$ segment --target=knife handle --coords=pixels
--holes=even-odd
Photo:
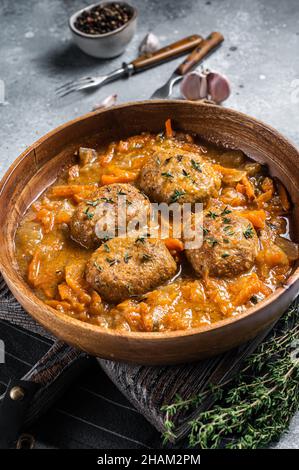
[[[151,54],[147,55],[143,55],[139,57],[132,61],[129,65],[134,66],[134,72],[140,71],[146,68],[150,68],[175,57],[183,54],[193,49],[201,43],[203,39],[200,35],[194,34],[160,49]]]
[[[188,72],[200,61],[213,49],[221,44],[224,39],[223,35],[218,32],[213,32],[197,46],[178,67],[175,72],[180,75],[184,75]]]

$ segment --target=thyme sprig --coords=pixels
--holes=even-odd
[[[286,429],[291,418],[299,407],[299,362],[298,358],[299,324],[299,301],[297,300],[279,321],[271,333],[244,363],[242,369],[234,380],[220,386],[211,386],[202,393],[184,400],[178,395],[173,403],[162,408],[165,413],[164,431],[164,441],[175,440],[175,429],[174,418],[179,411],[193,411],[202,404],[204,399],[213,394],[214,404],[210,410],[199,412],[198,416],[189,423],[190,429],[188,440],[190,447],[211,448],[224,447],[228,448],[249,449],[264,447],[277,440]]]

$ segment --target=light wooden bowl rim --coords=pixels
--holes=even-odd
[[[274,302],[299,279],[299,266],[294,270],[285,283],[257,305],[248,309],[244,312],[208,325],[188,330],[181,330],[161,332],[141,332],[121,331],[105,328],[78,320],[58,311],[47,305],[36,296],[14,267],[11,268],[13,274],[13,278],[6,268],[2,261],[1,250],[0,251],[0,266],[2,273],[12,281],[17,288],[30,302],[39,306],[44,312],[45,316],[54,316],[58,319],[66,326],[67,324],[72,325],[79,331],[81,329],[109,337],[119,337],[131,339],[137,339],[166,341],[183,337],[189,337],[225,328],[233,323],[239,323],[251,316],[256,314],[265,307]],[[49,138],[65,128],[96,115],[104,113],[110,109],[102,109],[88,113],[60,125],[43,136],[26,149],[20,156],[15,159],[6,172],[0,182],[0,197],[5,186],[9,183],[9,179],[20,163],[28,154]],[[239,117],[250,120],[268,130],[286,144],[299,154],[297,149],[290,140],[281,135],[275,128],[253,117],[230,108],[221,108],[225,112],[232,113]],[[133,106],[142,106],[150,103],[165,104],[165,100],[145,100],[141,101],[134,101],[114,106],[114,109],[121,109]],[[167,103],[179,104],[186,103],[191,104],[195,107],[201,108],[209,106],[209,108],[219,109],[218,105],[207,104],[184,100],[167,100]],[[38,322],[44,323],[38,314]],[[36,316],[30,313],[34,317]]]

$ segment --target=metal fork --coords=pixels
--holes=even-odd
[[[104,84],[122,77],[129,77],[134,73],[138,72],[157,65],[168,60],[188,52],[196,47],[202,40],[201,36],[194,34],[169,45],[149,55],[141,56],[129,63],[123,63],[122,67],[106,75],[96,76],[91,76],[83,77],[77,80],[69,82],[56,89],[56,93],[61,97],[73,92],[90,88],[103,86]]]
[[[218,32],[213,32],[194,49],[183,62],[183,63],[178,66],[164,85],[156,90],[151,97],[151,99],[156,99],[161,98],[166,99],[170,97],[172,93],[173,87],[178,81],[182,80],[183,76],[188,72],[196,65],[205,57],[221,44],[224,39],[222,35]]]
[[[99,87],[122,76],[129,76],[133,71],[130,64],[124,64],[124,66],[106,75],[93,76],[89,76],[83,77],[79,79],[68,82],[61,86],[56,89],[56,94],[61,97],[65,96],[73,92],[91,88],[95,87]]]

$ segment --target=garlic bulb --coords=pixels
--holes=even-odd
[[[207,69],[200,71],[193,71],[187,74],[181,82],[180,91],[184,98],[191,100],[209,99],[217,103],[224,101],[230,94],[230,85],[227,77],[216,72],[215,73]]]
[[[192,71],[185,76],[181,83],[180,88],[181,93],[186,99],[191,100],[196,100],[200,99],[207,98],[208,94],[207,85],[207,75],[205,71]]]
[[[160,48],[160,42],[157,36],[150,32],[144,38],[140,44],[139,49],[140,56],[141,55],[147,55],[152,53],[156,51]]]
[[[229,97],[231,91],[230,86],[228,79],[225,75],[220,74],[216,72],[210,72],[207,77],[208,87],[208,93],[212,100],[214,100],[217,104],[223,101]]]
[[[113,94],[108,96],[101,102],[95,105],[92,109],[92,111],[95,111],[103,108],[107,108],[112,106],[115,105],[115,104],[117,100],[117,94]]]

